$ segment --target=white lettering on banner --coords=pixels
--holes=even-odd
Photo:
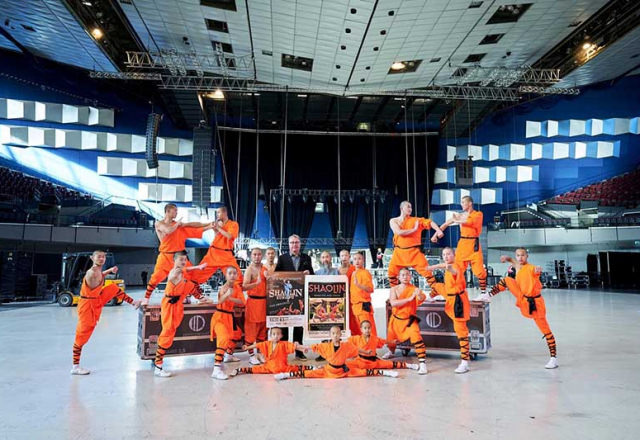
[[[199,332],[203,330],[205,326],[205,319],[200,315],[195,315],[190,319],[188,324],[191,331],[195,332]]]

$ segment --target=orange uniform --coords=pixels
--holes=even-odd
[[[200,227],[183,227],[178,228],[171,233],[166,235],[160,242],[159,251],[155,267],[147,286],[145,298],[150,298],[157,285],[166,279],[169,273],[174,268],[174,253],[185,250],[185,243],[188,238],[202,238],[204,228]],[[191,262],[187,261],[187,266],[192,266]],[[172,226],[175,225],[176,222],[172,222]]]
[[[228,238],[217,232],[205,257],[202,259],[201,263],[207,263],[207,267],[193,275],[191,278],[200,284],[205,282],[219,269],[225,271],[227,267],[232,266],[236,268],[238,272],[238,284],[242,285],[242,273],[235,258],[234,251],[234,242],[239,233],[239,226],[237,222],[228,220],[223,226],[219,228],[230,234],[232,238]]]
[[[373,308],[371,301],[371,293],[365,291],[357,287],[354,282],[369,287],[373,290],[373,282],[371,273],[367,270],[363,268],[361,269],[356,269],[351,278],[350,289],[350,298],[351,310],[355,318],[355,322],[359,328],[363,320],[368,320],[371,324],[371,333],[374,338],[377,334],[375,324]]]
[[[357,368],[351,368],[346,365],[348,359],[358,356],[358,348],[350,342],[344,342],[340,343],[339,347],[335,347],[332,341],[331,342],[316,344],[311,346],[312,350],[318,353],[327,361],[328,365],[316,370],[305,370],[293,373],[292,377],[317,378],[334,378],[359,377],[379,375],[379,372],[375,370],[368,370]]]
[[[203,298],[195,284],[187,279],[187,271],[183,269],[182,274],[183,278],[177,285],[168,280],[161,306],[161,315],[162,331],[158,337],[155,361],[155,365],[161,368],[163,363],[164,356],[173,343],[176,331],[182,322],[184,314],[184,299],[190,295],[192,295],[197,299]]]
[[[483,255],[479,240],[482,231],[483,219],[483,215],[481,211],[473,211],[469,213],[466,223],[460,225],[460,239],[455,254],[455,262],[461,264],[465,271],[469,263],[473,272],[478,278],[481,291],[485,292],[487,284],[487,273],[483,263]]]
[[[266,278],[262,275],[266,269],[263,265],[260,268],[261,283],[255,288],[247,292],[248,298],[246,302],[244,332],[245,330],[245,341],[247,345],[251,345],[256,341],[260,342],[265,341],[267,337],[266,324]]]
[[[444,283],[436,283],[432,286],[431,296],[442,295],[445,299],[445,312],[453,322],[455,332],[458,337],[460,346],[462,360],[469,360],[469,331],[466,323],[470,318],[470,305],[468,295],[466,291],[466,283],[464,275],[464,266],[456,261],[453,265],[457,272],[456,276],[448,271],[445,272]]]
[[[404,341],[408,340],[414,345],[418,357],[421,362],[426,362],[426,348],[420,331],[419,324],[420,320],[416,315],[417,307],[423,302],[417,296],[415,300],[398,307],[392,307],[392,313],[388,323],[387,337],[388,341],[396,341],[394,340]],[[398,301],[410,298],[418,288],[409,283],[397,297]],[[388,347],[391,352],[395,351],[396,345],[389,342]]]
[[[211,321],[211,341],[216,340],[215,364],[222,363],[225,351],[230,354],[234,352],[235,344],[234,339],[240,339],[242,331],[234,320],[234,308],[239,305],[227,299],[223,302],[217,304],[216,311],[213,315]],[[240,286],[236,284],[233,288],[233,292],[231,296],[242,301],[242,307],[245,303],[244,295]]]
[[[352,335],[357,335],[361,333],[359,325],[357,320],[354,314],[352,309],[351,304],[348,304],[349,322],[349,328]],[[348,271],[347,271],[346,275],[348,279],[348,283],[351,289],[351,280],[352,276],[356,269],[354,265],[349,265]],[[351,297],[351,291],[350,294]]]
[[[491,294],[493,296],[504,290],[509,289],[516,299],[516,305],[523,316],[533,319],[540,330],[543,334],[547,342],[551,357],[556,357],[556,341],[546,318],[546,308],[544,300],[541,295],[542,285],[540,281],[540,273],[536,272],[536,266],[527,263],[521,266],[515,275],[515,279],[511,277],[506,277],[500,280],[492,289]]]
[[[404,230],[412,229],[418,221],[418,227],[416,231],[411,234],[403,236],[395,235],[393,238],[394,248],[391,260],[389,264],[388,271],[389,280],[392,287],[398,285],[398,278],[399,271],[403,268],[413,267],[417,272],[426,278],[429,285],[435,282],[432,272],[427,270],[428,264],[425,256],[421,251],[421,236],[423,230],[429,230],[431,227],[431,220],[429,219],[414,217],[406,217],[399,227]]]
[[[381,348],[388,342],[371,334],[368,341],[361,335],[351,337],[347,340],[363,351],[372,351],[372,355],[367,355],[359,354],[357,359],[347,361],[348,368],[369,369],[386,369],[407,368],[405,362],[384,360],[377,358],[376,349]]]
[[[79,365],[82,348],[88,342],[100,318],[104,305],[114,298],[120,296],[126,302],[131,304],[134,300],[123,291],[115,284],[103,287],[104,278],[98,286],[92,289],[89,287],[85,280],[83,280],[80,293],[80,298],[77,309],[78,315],[78,321],[73,348],[73,365]]]
[[[295,352],[295,344],[287,341],[280,341],[276,343],[274,348],[274,343],[270,341],[257,343],[256,348],[265,356],[266,360],[265,364],[253,367],[245,367],[236,369],[239,373],[252,374],[274,374],[288,372],[297,372],[303,369],[299,366],[288,365],[287,356]]]

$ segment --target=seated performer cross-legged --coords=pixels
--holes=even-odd
[[[408,340],[413,344],[417,354],[419,362],[418,374],[427,374],[426,359],[426,347],[420,332],[419,323],[421,321],[416,315],[417,307],[426,300],[426,295],[418,288],[410,283],[411,275],[410,271],[406,268],[401,268],[398,277],[400,281],[400,285],[394,286],[390,291],[389,301],[392,308],[392,313],[388,323],[387,340],[395,342],[387,344],[389,351],[383,355],[382,359],[387,360],[395,357],[396,341],[404,342]]]
[[[164,296],[161,305],[161,315],[162,331],[158,337],[156,354],[154,363],[155,367],[154,372],[155,376],[164,377],[170,377],[171,373],[163,369],[163,361],[166,353],[173,343],[177,329],[182,322],[184,315],[184,301],[187,296],[192,295],[202,303],[210,303],[213,301],[201,295],[197,285],[187,280],[188,272],[196,270],[202,270],[207,265],[191,266],[187,267],[188,260],[186,251],[179,251],[174,253],[174,267],[169,273],[168,279]]]
[[[111,273],[117,273],[119,267],[115,266],[105,271],[101,270],[106,261],[106,255],[104,251],[96,250],[90,257],[93,263],[92,267],[87,271],[82,282],[79,301],[77,309],[78,315],[78,321],[73,349],[73,365],[71,375],[87,375],[91,371],[81,368],[80,359],[83,346],[88,342],[100,318],[104,305],[115,297],[120,297],[129,304],[133,305],[136,309],[140,307],[141,301],[135,301],[130,297],[115,284],[104,287],[104,277]]]
[[[516,297],[516,305],[520,310],[523,316],[534,320],[546,340],[550,354],[550,359],[544,368],[553,369],[558,367],[556,356],[556,341],[547,321],[545,301],[541,295],[542,285],[540,281],[541,267],[528,263],[528,251],[524,248],[518,248],[515,253],[516,259],[503,255],[500,262],[508,262],[512,264],[508,272],[508,276],[500,280],[492,289],[489,295],[480,295],[477,299],[489,302],[489,298],[507,289]]]
[[[287,341],[281,341],[282,337],[282,329],[278,327],[270,328],[268,341],[255,343],[251,345],[245,345],[243,349],[248,350],[252,350],[256,349],[265,356],[265,364],[252,367],[243,367],[234,369],[230,374],[232,376],[239,374],[273,374],[295,372],[313,369],[313,366],[289,365],[287,359],[288,355],[293,353],[297,350],[303,350],[299,347],[297,342],[292,343]]]
[[[311,350],[321,354],[326,360],[328,364],[321,368],[313,370],[306,370],[280,373],[273,376],[278,380],[282,380],[292,378],[337,378],[354,377],[379,376],[398,377],[398,372],[378,369],[366,369],[352,368],[348,367],[346,363],[349,358],[354,358],[360,354],[371,355],[372,351],[366,351],[358,349],[355,345],[350,342],[341,342],[341,328],[338,326],[333,326],[330,330],[331,341],[326,343],[315,344],[309,347],[305,346],[298,346],[304,350]]]
[[[363,354],[359,354],[358,359],[347,361],[348,368],[372,369],[407,369],[418,370],[420,365],[396,361],[385,360],[379,359],[376,355],[376,349],[381,348],[388,342],[372,334],[372,326],[369,321],[365,320],[360,323],[361,335],[351,336],[348,340],[361,350],[373,352],[369,355]]]

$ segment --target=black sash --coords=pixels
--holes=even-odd
[[[410,327],[414,322],[419,324],[421,321],[421,319],[415,315],[412,315],[408,318],[400,318],[395,315],[393,315],[393,317],[399,320],[407,320],[409,321],[407,325],[407,327]]]
[[[82,296],[80,298],[82,299],[86,299],[91,300],[98,299],[101,297],[90,297]]]
[[[377,356],[370,356],[359,354],[359,357],[365,360],[374,362],[378,360]]]
[[[216,246],[211,245],[212,248],[223,251],[232,252],[233,252],[233,249],[228,249],[220,248]]]
[[[266,300],[266,296],[260,296],[248,295],[249,298],[253,299]]]
[[[338,366],[331,364],[328,365],[332,367],[333,368],[338,369],[342,369],[344,373],[346,373],[351,370],[346,366],[348,365],[345,364],[341,364],[343,365]]]
[[[419,245],[409,246],[411,247],[406,247],[394,246],[394,248],[396,248],[404,250],[418,248],[422,247],[421,246],[421,244],[417,244]]]
[[[239,327],[238,326],[237,319],[234,314],[233,311],[228,311],[220,309],[216,309],[216,312],[225,313],[231,315],[232,315],[233,326],[233,330],[235,331],[238,330]]]
[[[459,238],[464,239],[470,239],[475,240],[474,247],[474,252],[478,252],[479,250],[479,237],[468,237],[462,236]]]
[[[181,296],[182,295],[173,296],[169,295],[165,295],[166,298],[169,298],[169,301],[167,301],[171,304],[175,304],[180,300]]]
[[[457,318],[464,318],[464,311],[463,302],[461,299],[461,294],[465,292],[460,292],[462,293],[451,294],[447,294],[447,296],[455,296],[454,311],[454,317]]]
[[[536,295],[538,296],[529,297],[531,296],[523,296],[527,299],[529,306],[529,313],[530,315],[534,313],[533,312],[537,311],[536,303],[535,302],[535,298],[538,298],[542,296],[540,295]]]
[[[372,306],[371,302],[363,302],[362,305],[363,310],[367,312],[371,312],[372,310]]]

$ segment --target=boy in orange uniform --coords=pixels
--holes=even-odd
[[[78,311],[78,321],[73,348],[73,365],[71,375],[88,375],[91,371],[81,368],[80,359],[83,346],[88,342],[100,318],[104,305],[115,297],[122,297],[123,300],[137,309],[141,304],[140,300],[135,301],[130,297],[115,284],[104,287],[104,277],[111,273],[117,273],[119,267],[115,266],[105,271],[101,270],[106,261],[106,255],[104,251],[96,250],[90,258],[93,263],[92,267],[87,271],[82,283],[77,311]]]
[[[200,284],[207,281],[219,268],[224,272],[230,266],[235,267],[238,275],[237,282],[242,286],[242,275],[234,254],[234,242],[239,233],[239,227],[238,223],[229,219],[227,208],[223,206],[217,209],[217,220],[213,223],[212,228],[215,232],[215,236],[206,255],[200,263],[207,263],[206,269],[194,275],[193,280]]]
[[[288,372],[298,372],[304,370],[311,370],[314,366],[289,365],[287,359],[288,355],[293,353],[297,350],[303,350],[299,347],[297,342],[292,343],[287,341],[281,341],[282,335],[282,330],[278,327],[270,328],[269,337],[269,341],[256,343],[248,346],[246,344],[242,349],[249,350],[258,349],[266,358],[265,364],[253,367],[244,367],[233,370],[230,374],[233,377],[240,373],[247,374],[274,374]]]
[[[173,343],[176,331],[182,322],[184,315],[184,301],[187,296],[192,295],[202,303],[212,303],[210,299],[202,296],[196,285],[187,279],[187,273],[194,270],[201,270],[205,267],[203,265],[187,267],[188,260],[186,251],[179,251],[174,254],[174,266],[169,274],[164,297],[161,304],[161,315],[162,331],[158,337],[155,361],[154,375],[160,377],[171,377],[171,373],[163,369],[163,360],[166,353]]]
[[[469,196],[464,196],[461,200],[462,213],[454,213],[452,217],[443,224],[440,228],[443,230],[452,225],[460,225],[460,238],[455,253],[455,261],[461,264],[465,272],[470,263],[473,272],[478,278],[480,286],[481,294],[486,293],[487,283],[487,273],[484,266],[482,250],[479,239],[482,231],[483,219],[483,215],[481,211],[475,211],[473,208],[473,199]]]
[[[215,363],[211,377],[220,380],[225,380],[229,378],[222,370],[221,366],[222,362],[238,362],[239,360],[232,355],[235,347],[235,343],[233,339],[239,330],[234,318],[234,308],[237,306],[245,307],[245,300],[241,285],[237,284],[239,272],[233,265],[226,268],[226,283],[220,288],[217,307],[211,321],[211,341],[216,340]]]
[[[339,252],[340,265],[337,269],[339,274],[347,276],[349,285],[350,285],[353,273],[356,271],[355,266],[350,263],[351,256],[349,250],[344,249]],[[349,326],[352,334],[359,334],[359,326],[353,312],[352,308],[350,304],[348,304],[349,322]],[[323,360],[322,356],[319,356],[316,360],[318,361]]]
[[[361,322],[361,335],[349,337],[348,341],[352,343],[361,350],[371,352],[371,355],[359,354],[358,359],[347,361],[348,368],[371,369],[407,369],[418,370],[420,365],[416,364],[395,361],[383,360],[376,357],[376,350],[383,347],[388,342],[372,334],[372,326],[369,321],[365,320]]]
[[[517,248],[515,254],[516,258],[515,262],[511,257],[505,255],[501,256],[501,262],[508,262],[512,264],[513,270],[509,269],[509,275],[498,282],[492,289],[490,295],[481,295],[478,299],[488,301],[490,296],[496,296],[499,292],[509,289],[516,299],[516,305],[520,310],[523,316],[534,320],[547,342],[551,358],[544,368],[553,369],[558,367],[556,356],[556,341],[547,321],[545,302],[541,295],[542,286],[540,281],[541,267],[528,263],[528,251],[524,248]]]
[[[392,287],[398,285],[398,277],[400,269],[412,267],[420,274],[426,278],[429,285],[436,281],[431,272],[427,270],[428,263],[425,256],[421,251],[421,238],[422,230],[434,229],[436,231],[430,241],[435,243],[444,235],[436,223],[428,219],[415,217],[411,217],[412,209],[411,203],[407,201],[403,201],[400,205],[401,216],[391,219],[389,223],[394,235],[393,238],[394,248],[391,260],[388,269],[388,275],[390,283]]]
[[[395,357],[396,341],[404,341],[409,340],[414,346],[418,357],[419,363],[418,373],[422,375],[427,374],[426,359],[426,348],[420,331],[419,324],[420,320],[416,315],[417,307],[426,300],[426,296],[421,290],[410,283],[411,275],[410,271],[406,268],[401,268],[399,274],[400,284],[391,288],[389,301],[392,308],[392,313],[388,323],[387,340],[395,342],[387,344],[389,351],[383,355],[382,359],[387,360]]]
[[[466,291],[466,282],[464,276],[464,269],[463,265],[455,261],[455,254],[452,248],[446,246],[442,252],[442,256],[444,263],[432,266],[430,266],[430,270],[441,269],[445,269],[444,283],[434,283],[431,287],[431,298],[439,295],[445,298],[445,312],[453,322],[455,332],[458,337],[459,341],[461,356],[461,362],[454,372],[460,374],[465,373],[469,371],[468,362],[470,358],[469,349],[469,331],[467,326],[467,322],[470,318],[470,305],[468,295]]]
[[[168,274],[174,267],[174,254],[185,250],[185,243],[188,238],[202,238],[203,232],[213,227],[210,223],[190,223],[184,224],[180,221],[176,222],[177,208],[175,204],[167,204],[164,209],[165,213],[165,217],[155,223],[155,231],[160,241],[159,254],[152,274],[147,286],[144,304],[146,305],[157,285],[166,279]],[[191,266],[191,262],[187,261],[187,266]]]
[[[369,271],[363,267],[364,263],[364,259],[362,254],[358,252],[354,256],[354,265],[356,269],[351,277],[350,292],[350,297],[351,309],[356,320],[358,327],[361,327],[362,321],[369,321],[371,326],[371,333],[375,338],[377,335],[374,318],[374,313],[371,301],[371,294],[374,290],[372,277]]]
[[[251,346],[257,342],[263,342],[267,339],[266,320],[266,280],[269,274],[267,268],[262,265],[262,250],[259,248],[254,248],[251,252],[251,264],[246,270],[243,285],[243,290],[247,291],[248,298],[246,302],[244,328],[246,345]],[[256,356],[253,348],[249,348],[249,362],[253,365],[260,365],[261,361]]]
[[[397,377],[398,373],[393,371],[370,369],[349,368],[346,364],[347,360],[357,356],[361,353],[367,355],[371,355],[372,351],[365,351],[358,349],[355,345],[350,342],[341,342],[341,330],[339,326],[333,326],[330,330],[331,341],[325,343],[315,344],[310,347],[300,345],[298,348],[306,351],[310,349],[315,352],[319,353],[327,360],[328,365],[318,369],[279,373],[274,376],[278,381],[294,377],[305,378],[338,378],[353,377],[380,376]]]

